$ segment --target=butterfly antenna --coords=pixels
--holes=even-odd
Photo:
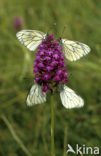
[[[54,30],[54,28],[56,25],[56,23],[53,23],[53,25],[49,27],[49,28],[47,32],[47,35],[53,28]]]
[[[64,26],[63,31],[61,33],[60,37],[62,38],[67,27],[68,26]]]

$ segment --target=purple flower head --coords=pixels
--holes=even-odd
[[[66,69],[66,66],[64,61],[63,52],[61,50],[61,46],[60,46],[58,41],[54,40],[54,35],[49,35],[45,40],[44,39],[40,45],[39,44],[37,55],[36,53],[36,58],[34,62],[34,69],[33,71],[35,75],[35,81],[42,86],[42,91],[45,92],[49,91],[50,90],[56,89],[60,84],[63,84],[69,81],[67,80],[68,76]]]
[[[21,18],[19,17],[15,17],[13,20],[13,24],[15,29],[18,30],[20,30],[22,28],[23,22]]]

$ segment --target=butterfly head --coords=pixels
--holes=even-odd
[[[49,35],[49,34],[47,32],[46,37],[47,39]]]
[[[58,43],[59,41],[61,48],[62,46],[62,38],[60,36],[58,39]]]

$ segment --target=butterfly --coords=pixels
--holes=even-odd
[[[83,43],[81,43],[77,41],[72,41],[65,39],[60,39],[60,43],[62,47],[62,51],[63,51],[66,58],[70,61],[75,61],[79,59],[84,56],[90,52],[90,47]],[[47,34],[44,33],[40,31],[34,30],[23,30],[19,32],[16,35],[19,41],[31,51],[32,51],[36,50],[41,43],[41,42],[47,38]],[[83,106],[84,104],[84,100],[79,96],[71,89],[65,85],[61,85],[60,88],[60,96],[63,106],[69,109],[77,107],[78,108]],[[27,105],[30,106],[37,104],[40,104],[46,102],[46,93],[42,92],[41,86],[38,84],[34,82],[27,97]]]
[[[40,104],[46,102],[46,93],[42,92],[41,86],[36,83],[34,83],[31,88],[29,93],[27,97],[27,101],[26,101],[28,106],[31,106],[36,104]]]
[[[62,103],[64,107],[69,109],[73,108],[77,107],[75,108],[83,107],[84,103],[84,100],[79,96],[74,92],[76,91],[74,91],[70,88],[65,85],[61,85],[60,92],[60,96]],[[30,106],[38,104],[42,104],[42,103],[46,102],[46,93],[42,92],[41,86],[34,82],[34,84],[33,84],[27,97],[27,105]]]
[[[74,92],[76,91],[74,91],[70,88],[65,85],[62,85],[60,91],[60,96],[62,103],[64,107],[69,109],[73,108],[77,107],[75,108],[83,107],[84,103],[84,100],[79,96]]]
[[[83,43],[77,41],[73,41],[66,39],[62,39],[60,40],[62,47],[62,51],[63,51],[66,58],[67,59],[70,61],[75,61],[79,59],[84,56],[90,52],[90,47],[87,45]],[[44,33],[40,31],[34,30],[23,30],[19,32],[16,35],[19,41],[31,51],[32,51],[36,50],[41,43],[42,41],[43,40],[47,38],[47,34]]]

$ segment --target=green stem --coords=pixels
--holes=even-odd
[[[55,150],[54,137],[54,99],[52,94],[51,99],[51,156],[55,156]]]
[[[12,126],[10,122],[8,120],[5,115],[2,114],[1,117],[7,126],[12,135],[15,140],[26,154],[28,156],[32,156],[28,149],[26,148],[22,141],[15,132],[15,131]]]

